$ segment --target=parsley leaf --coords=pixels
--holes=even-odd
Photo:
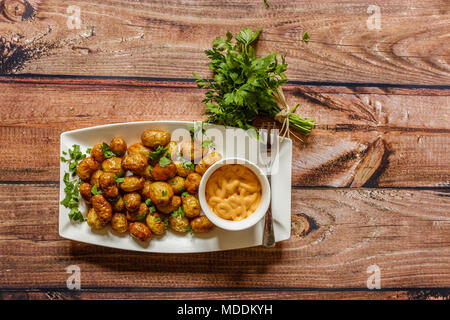
[[[97,190],[97,186],[95,183],[91,189],[91,195],[94,196],[100,194],[102,194],[101,190]]]
[[[156,150],[152,152],[149,153],[149,156],[151,159],[156,161],[157,160],[163,156],[165,156],[168,150],[168,148],[165,148],[161,146],[158,146]]]
[[[162,191],[162,196],[166,196],[167,195],[167,191],[165,190]]]
[[[184,226],[183,229],[190,232],[190,234],[194,234],[194,231],[193,231],[191,226],[189,224],[188,226]]]
[[[142,220],[146,217],[147,213],[143,213],[145,214],[140,214],[136,215],[136,219],[138,220]]]
[[[164,167],[172,163],[172,161],[165,156],[164,156],[160,158],[159,161],[159,165],[162,167]]]
[[[113,178],[115,182],[119,183],[123,183],[124,181],[124,177],[123,179],[124,174],[123,172],[119,172],[119,174],[118,172],[114,178]]]
[[[171,216],[175,218],[181,217],[182,219],[185,215],[185,213],[183,207],[184,206],[181,206],[176,209],[176,210],[171,213]]]
[[[109,158],[115,157],[115,154],[111,151],[110,147],[107,143],[103,142],[102,147],[103,156],[108,159]]]
[[[306,43],[309,42],[310,38],[308,33],[306,32],[304,32],[302,36],[302,40]]]
[[[164,217],[163,220],[164,223],[167,228],[169,225],[169,218],[168,217]]]
[[[264,0],[264,4],[267,9],[269,6],[268,0]]]
[[[187,192],[183,192],[182,195],[182,197],[185,197],[191,195]]]

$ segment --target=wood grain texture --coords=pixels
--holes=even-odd
[[[368,266],[375,264],[381,268],[381,288],[394,290],[450,287],[450,200],[448,190],[350,189],[292,189],[292,237],[287,241],[281,242],[272,250],[264,250],[260,247],[237,250],[197,254],[144,254],[94,246],[61,239],[57,232],[58,208],[58,186],[54,184],[31,185],[1,184],[0,189],[0,216],[0,280],[2,291],[32,292],[33,290],[64,291],[68,275],[64,269],[70,265],[78,265],[82,272],[82,287],[87,290],[111,292],[115,290],[130,291],[136,290],[160,292],[158,297],[172,297],[175,290],[204,291],[205,296],[209,291],[225,292],[236,288],[251,291],[265,291],[261,295],[275,297],[278,290],[294,297],[297,291],[310,291],[313,297],[319,295],[313,291],[342,289],[357,288],[367,290]],[[299,234],[298,218],[306,215],[313,226],[306,235]]]
[[[448,29],[450,21],[450,6],[447,0],[414,0],[404,1],[382,0],[376,2],[381,14],[381,29],[370,29],[367,22],[374,13],[368,8],[375,3],[365,0],[322,0],[318,1],[270,0],[270,7],[266,8],[261,0],[233,1],[199,0],[177,1],[161,0],[143,1],[121,0],[112,2],[75,0],[68,3],[55,0],[32,0],[35,10],[22,21],[11,22],[6,19],[0,22],[0,34],[4,40],[0,52],[0,73],[19,73],[151,77],[192,78],[192,72],[208,75],[207,60],[203,52],[217,35],[224,35],[228,31],[235,33],[244,27],[265,28],[257,47],[261,55],[276,51],[287,56],[289,79],[300,81],[417,84],[450,85],[450,51]],[[72,4],[80,8],[81,25],[79,29],[69,29],[67,7]],[[308,31],[311,39],[307,45],[301,38],[304,31]]]
[[[355,187],[359,186],[384,187],[446,187],[450,185],[450,127],[450,90],[403,89],[398,92],[374,88],[321,87],[288,85],[285,90],[289,104],[301,103],[297,113],[316,119],[316,127],[310,137],[301,142],[294,142],[293,161],[293,186],[312,186]],[[203,119],[204,106],[200,102],[204,93],[191,82],[168,82],[107,79],[84,79],[78,80],[55,78],[36,79],[32,78],[0,78],[0,146],[4,151],[0,163],[0,181],[57,181],[59,170],[59,137],[62,132],[73,129],[112,123],[146,120],[196,120]]]

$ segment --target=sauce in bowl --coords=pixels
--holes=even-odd
[[[262,189],[258,177],[248,168],[242,165],[236,164],[229,164],[221,167],[212,173],[206,184],[205,192],[206,200],[209,206],[214,213],[221,218],[228,220],[237,221],[243,220],[252,214],[259,206],[261,199]]]

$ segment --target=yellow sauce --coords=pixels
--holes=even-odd
[[[256,175],[249,169],[243,165],[235,164],[225,165],[216,170],[210,177],[206,185],[206,200],[212,211],[220,217],[228,220],[239,221],[248,217],[258,208],[261,198],[261,185]]]

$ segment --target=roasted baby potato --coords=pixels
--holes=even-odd
[[[143,187],[140,192],[144,199],[150,199],[150,194],[151,186],[153,182],[149,180],[145,180],[143,184]]]
[[[96,210],[95,211],[100,219],[105,222],[109,222],[111,220],[112,216],[112,207],[111,205],[102,194],[97,194],[91,198],[92,207]]]
[[[111,205],[114,212],[120,212],[124,211],[125,207],[125,204],[122,196],[118,196],[116,199],[110,200]]]
[[[190,221],[190,225],[193,232],[196,233],[200,233],[207,232],[214,228],[214,224],[205,216],[203,215],[197,217]]]
[[[112,139],[110,143],[110,148],[113,153],[120,157],[124,156],[127,150],[127,145],[125,141],[121,138],[116,137]]]
[[[202,158],[202,160],[196,165],[195,166],[195,171],[201,175],[203,175],[209,167],[215,163],[216,162],[222,159],[222,157],[219,153],[215,152],[213,152]]]
[[[123,196],[125,207],[128,211],[133,212],[137,211],[139,208],[141,204],[141,198],[140,194],[136,192],[131,192],[133,193],[128,193]]]
[[[137,191],[142,189],[144,185],[145,179],[141,177],[137,176],[127,176],[123,178],[124,180],[123,182],[119,184],[119,186],[122,190],[126,192],[130,192]]]
[[[158,181],[165,181],[168,179],[172,178],[176,175],[177,171],[177,169],[174,163],[173,162],[165,166],[161,167],[159,163],[157,163],[154,167],[151,172],[152,179]]]
[[[164,217],[163,215],[156,212],[155,213],[151,213],[147,215],[146,219],[146,223],[149,228],[150,228],[151,232],[157,235],[161,235],[165,233],[166,229],[166,226],[164,222]]]
[[[140,143],[136,143],[131,145],[128,147],[128,154],[141,154],[143,157],[148,159],[149,155],[149,154],[152,150],[146,147]]]
[[[118,197],[119,193],[119,189],[118,189],[116,181],[114,179],[116,175],[116,174],[109,172],[105,172],[99,177],[100,188],[104,197],[112,199]]]
[[[191,195],[186,195],[182,196],[183,209],[187,218],[194,218],[200,215],[200,204],[198,200],[195,196]]]
[[[167,145],[170,141],[171,136],[169,132],[161,130],[147,130],[142,133],[141,138],[142,144],[147,147],[155,149],[159,146],[163,146]]]
[[[169,216],[169,226],[175,231],[184,233],[188,231],[189,231],[189,222],[188,218],[179,215],[175,217],[173,216]]]
[[[191,161],[196,161],[200,159],[205,155],[207,151],[200,143],[196,142],[195,142],[191,141],[185,141],[181,144],[180,151],[182,157]]]
[[[138,210],[134,212],[128,211],[127,212],[126,216],[128,221],[132,221],[132,222],[140,220],[145,220],[145,218],[149,210],[146,204],[145,203],[141,203]]]
[[[88,202],[92,201],[91,200],[91,193],[92,185],[88,183],[84,182],[86,183],[82,183],[79,188],[79,191],[83,199],[84,199]]]
[[[88,157],[84,159],[78,164],[77,173],[77,174],[81,180],[86,181],[90,180],[91,175],[99,168],[99,162],[95,161],[93,157]]]
[[[102,170],[96,170],[92,175],[90,179],[90,183],[92,186],[97,185],[98,190],[100,188],[100,184],[99,179],[103,172]]]
[[[144,223],[140,222],[134,222],[129,225],[129,229],[131,236],[132,236],[137,239],[143,241],[149,241],[151,237],[151,232],[149,228]]]
[[[125,214],[123,213],[114,213],[111,220],[111,225],[113,229],[120,233],[124,233],[125,232],[128,230],[128,222]]]
[[[178,146],[176,141],[170,141],[164,148],[168,149],[167,150],[166,157],[167,157],[172,160],[175,160],[177,157],[178,150]]]
[[[177,196],[173,196],[169,204],[167,205],[156,205],[157,210],[163,213],[168,214],[176,210],[182,204],[181,197]]]
[[[90,227],[91,229],[96,230],[102,229],[102,228],[108,223],[99,218],[99,217],[97,213],[94,208],[92,208],[88,211],[87,218],[87,223]]]
[[[195,165],[191,164],[192,168],[188,165],[187,164],[183,165],[182,162],[177,160],[178,161],[174,161],[174,163],[177,169],[177,175],[181,177],[186,177],[191,173],[195,171],[193,166]]]
[[[185,187],[184,188],[185,180],[185,179],[179,176],[175,176],[175,177],[170,179],[168,182],[171,186],[174,193],[175,194],[180,194],[184,191]]]
[[[202,178],[201,175],[195,172],[194,173],[190,173],[187,177],[185,181],[185,190],[191,194],[197,194],[201,179]]]
[[[122,161],[122,165],[123,169],[131,171],[134,174],[138,175],[142,175],[145,171],[148,165],[148,158],[146,158],[140,154],[139,153],[135,153],[133,154],[129,154],[124,157]]]
[[[104,154],[103,156],[102,144],[96,144],[92,149],[90,154],[92,158],[93,158],[98,162],[100,163],[104,161],[105,159]]]
[[[118,157],[113,157],[108,159],[107,159],[102,162],[102,170],[105,172],[111,172],[117,174],[121,173],[120,174],[124,175],[125,173],[124,169],[123,169],[121,164],[122,162],[122,158]]]
[[[173,196],[173,191],[171,187],[168,183],[164,182],[153,182],[150,186],[150,198],[152,202],[156,205],[160,205],[164,206],[169,204]]]

